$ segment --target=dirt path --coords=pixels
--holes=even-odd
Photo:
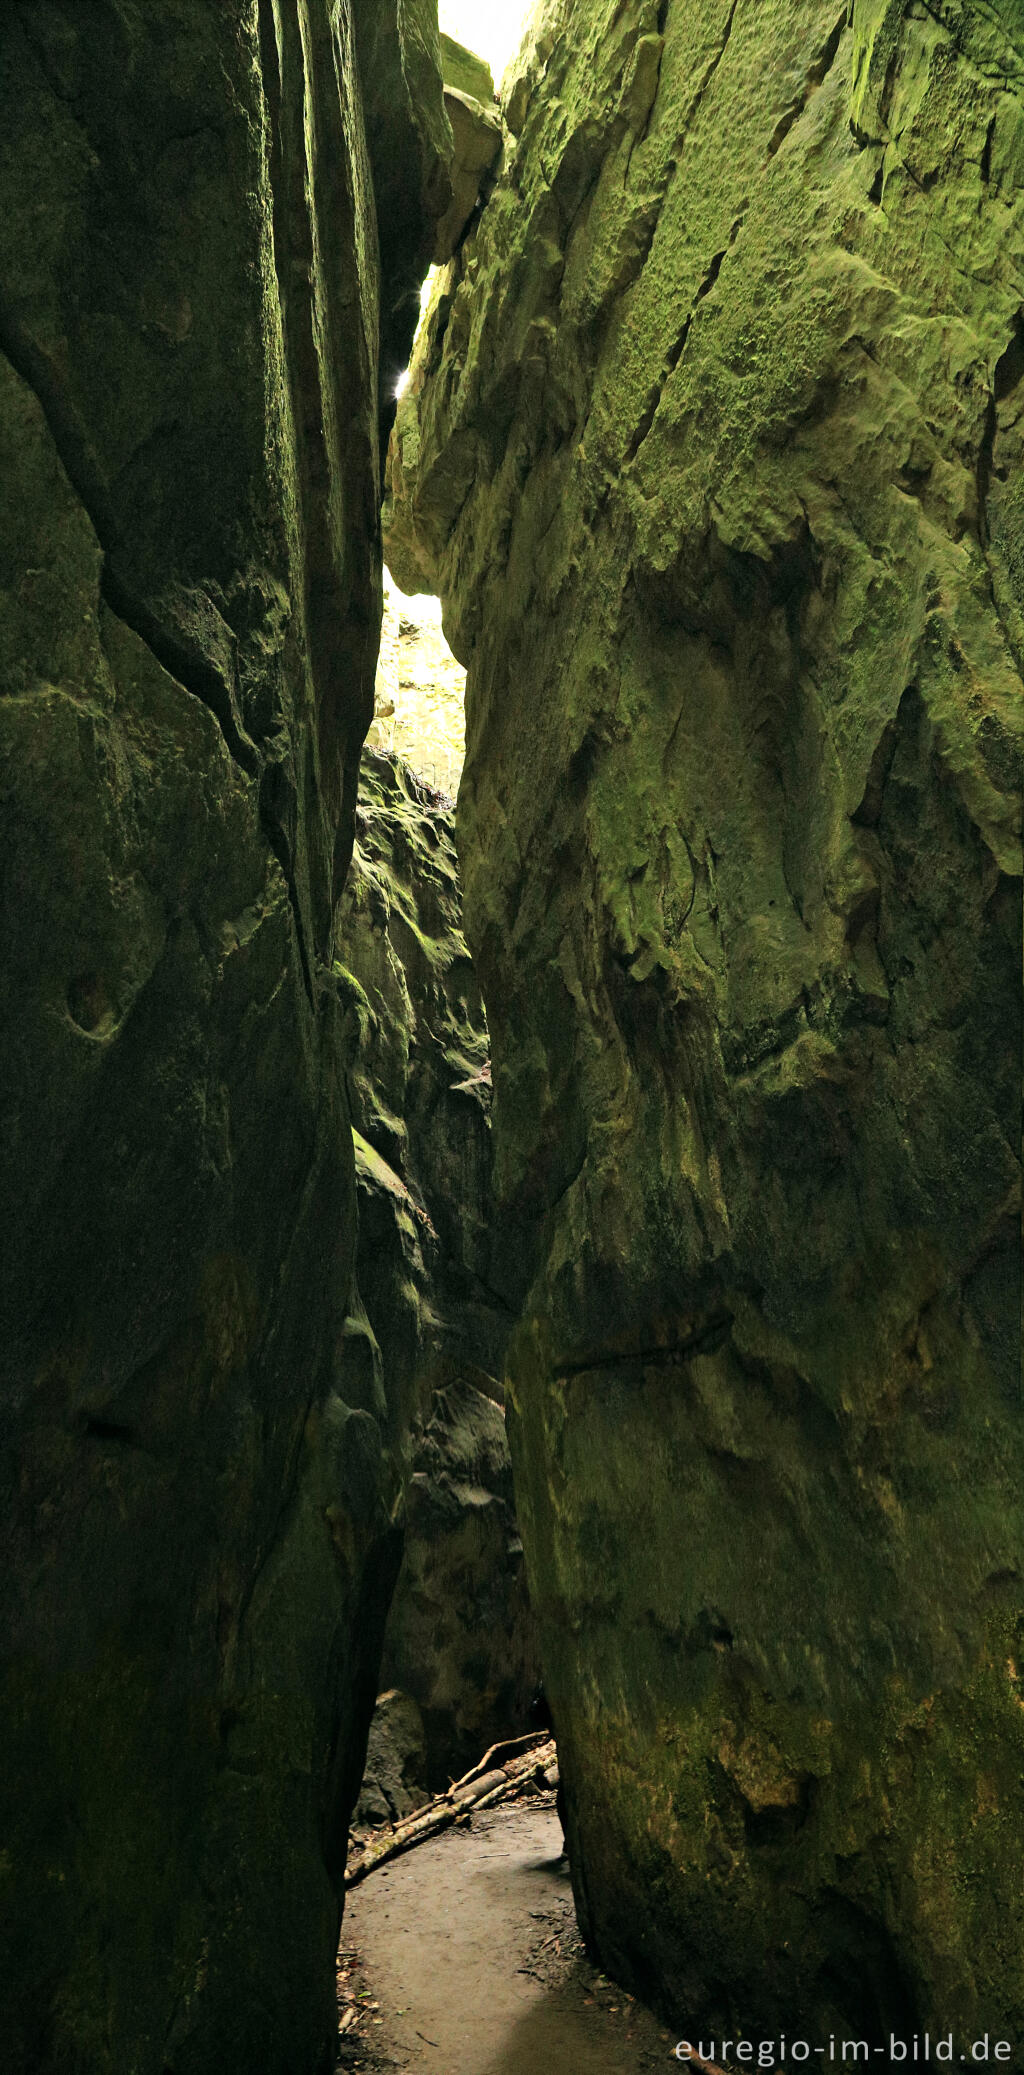
[[[342,1934],[339,1982],[343,2003],[359,2002],[364,2015],[349,2024],[340,2041],[339,2069],[409,2070],[421,2075],[627,2075],[671,2068],[670,2038],[650,2013],[601,1976],[586,1959],[576,1926],[567,1867],[558,1857],[562,1838],[551,1795],[476,1815],[470,1828],[449,1831],[373,1874],[349,1895]]]

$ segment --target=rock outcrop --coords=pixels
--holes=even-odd
[[[350,1313],[356,1184],[345,1077],[357,1020],[336,966],[335,910],[352,846],[359,750],[371,713],[380,600],[378,419],[396,367],[408,357],[421,276],[450,193],[435,11],[425,0],[268,0],[258,8],[15,2],[0,29],[0,475],[0,862],[5,940],[0,984],[4,1567],[0,2026],[4,2068],[104,2075],[292,2075],[333,2065],[333,1964],[346,1817],[359,1784],[387,1601],[400,1556],[401,1413],[383,1402]]]
[[[358,1281],[365,1308],[364,1358],[380,1367],[396,1429],[393,1446],[404,1448],[411,1472],[404,1554],[386,1631],[381,1681],[418,1707],[423,1733],[423,1761],[406,1763],[406,1789],[417,1779],[425,1796],[467,1770],[488,1744],[521,1730],[536,1668],[521,1548],[516,1526],[500,1381],[510,1320],[508,1306],[493,1287],[496,1240],[491,1187],[489,1040],[478,985],[464,942],[451,804],[396,758],[367,750],[364,756],[355,852],[338,919],[362,1041],[351,1078],[360,1207]],[[376,1742],[389,1748],[394,1738],[384,1722]],[[392,1700],[387,1720],[406,1718]]]
[[[452,199],[437,229],[433,255],[436,262],[446,262],[456,252],[502,151],[502,124],[495,100],[493,79],[486,63],[446,34],[440,38],[445,107],[454,143],[451,165]]]
[[[1024,2017],[1018,1842],[1024,1825],[1024,1536],[1019,1266],[1021,669],[1024,662],[1024,41],[1012,7],[901,0],[567,0],[539,11],[536,50],[505,101],[518,141],[477,228],[438,285],[392,445],[389,566],[441,592],[447,636],[467,668],[467,761],[458,807],[468,938],[488,1006],[494,1066],[497,1189],[518,1323],[508,1359],[521,1524],[567,1787],[573,1876],[581,1919],[607,1967],[664,2003],[677,2024],[888,2045],[888,2032],[1017,2039]]]
[[[354,1814],[354,1826],[373,1828],[390,1824],[424,1804],[430,1798],[424,1780],[426,1765],[426,1748],[421,1712],[411,1697],[397,1689],[388,1689],[380,1694],[370,1727],[364,1776]]]
[[[417,1701],[423,1728],[422,1778],[427,1794],[442,1793],[452,1779],[462,1777],[493,1744],[524,1734],[530,1727],[528,1708],[540,1671],[526,1583],[522,1544],[515,1516],[511,1461],[502,1405],[455,1368],[438,1387],[430,1421],[417,1454],[408,1494],[404,1555],[386,1629],[382,1676]]]

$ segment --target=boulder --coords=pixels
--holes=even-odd
[[[433,254],[435,262],[446,262],[457,249],[473,216],[488,176],[497,163],[502,147],[502,127],[497,107],[484,105],[475,97],[445,83],[445,111],[450,122],[454,144],[451,166],[452,202],[438,225]]]
[[[423,1804],[429,1797],[423,1782],[426,1758],[423,1724],[419,1708],[408,1695],[392,1687],[379,1696],[369,1733],[365,1771],[354,1818],[356,1826],[380,1827],[390,1824]]]
[[[242,2067],[295,2075],[333,2065],[335,1954],[347,1816],[359,1785],[388,1596],[401,1553],[402,1431],[352,1300],[356,1181],[346,1080],[357,1025],[336,960],[335,911],[352,845],[360,742],[370,719],[379,610],[379,308],[402,365],[416,317],[418,283],[449,188],[435,11],[422,0],[358,6],[359,62],[349,13],[291,0],[251,9],[49,1],[6,9],[0,45],[0,471],[0,869],[4,930],[0,1002],[2,1461],[0,2031],[11,2074],[208,2075]],[[386,220],[390,180],[403,194],[400,225]]]
[[[472,97],[478,104],[488,107],[494,104],[496,99],[493,75],[487,61],[443,31],[440,36],[440,51],[442,75],[446,92],[451,89]]]
[[[494,1743],[527,1733],[529,1701],[540,1672],[525,1576],[522,1545],[515,1517],[511,1464],[503,1408],[488,1392],[489,1379],[455,1371],[437,1386],[431,1418],[416,1457],[409,1492],[404,1556],[386,1630],[382,1675],[416,1697],[425,1735],[422,1779],[431,1793],[442,1793],[452,1779],[462,1777]]]
[[[889,2032],[1015,2039],[1024,2014],[1017,1841],[1024,1825],[1024,1634],[1019,1230],[1024,289],[1024,69],[1014,10],[937,2],[546,0],[513,106],[519,139],[474,231],[439,281],[392,444],[386,551],[400,583],[406,554],[443,598],[447,638],[467,668],[467,761],[457,808],[467,936],[489,1010],[503,1288],[518,1314],[507,1363],[520,1520],[567,1794],[571,1864],[581,1920],[604,1965],[703,2036],[854,2038],[886,2050]]]

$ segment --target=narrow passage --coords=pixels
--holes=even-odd
[[[339,2070],[414,2070],[421,2075],[634,2075],[671,2066],[669,2035],[651,2013],[602,1976],[586,1958],[577,1928],[553,1794],[510,1804],[474,1815],[470,1828],[449,1830],[374,1873],[348,1896],[342,1933],[339,1977],[343,2003],[360,2001],[366,2014],[340,2038]]]

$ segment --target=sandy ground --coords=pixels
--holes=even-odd
[[[355,2003],[363,2014],[340,2037],[339,2070],[413,2070],[420,2075],[631,2075],[675,2067],[669,2035],[649,2012],[600,1975],[586,1959],[578,1933],[552,1794],[477,1814],[468,1828],[448,1831],[374,1873],[348,1896],[341,1940],[339,1990],[343,2013]]]

